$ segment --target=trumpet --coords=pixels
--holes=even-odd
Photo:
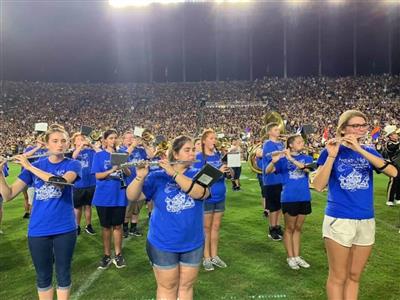
[[[146,166],[144,165],[153,166],[158,166],[160,161],[156,160],[135,160],[137,161],[133,161],[125,163],[119,165],[120,168],[132,167],[135,166]],[[169,162],[170,165],[183,164],[191,164],[196,163],[201,161],[199,160],[190,161],[182,160],[176,160],[178,161]]]

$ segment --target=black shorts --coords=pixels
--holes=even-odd
[[[79,208],[86,205],[91,205],[93,197],[95,191],[95,187],[90,187],[88,188],[74,188],[73,191],[73,196],[74,208]]]
[[[110,228],[111,226],[115,226],[122,225],[124,222],[126,207],[124,206],[107,207],[103,206],[96,206],[97,211],[101,226],[106,228]]]
[[[265,195],[266,201],[266,210],[267,208],[270,212],[274,212],[277,211],[281,209],[281,195],[282,187],[281,183],[276,185],[264,185],[263,188],[263,194]]]
[[[239,167],[233,167],[232,169],[234,173],[233,178],[234,180],[239,179],[241,174],[241,169],[243,168]]]
[[[284,214],[287,213],[291,216],[304,215],[308,215],[312,212],[311,203],[312,202],[307,201],[304,201],[300,202],[285,202],[281,204],[282,206],[282,211]]]

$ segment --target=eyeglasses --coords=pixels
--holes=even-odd
[[[348,124],[345,126],[352,127],[354,129],[365,129],[369,127],[369,124],[365,123],[363,124]]]

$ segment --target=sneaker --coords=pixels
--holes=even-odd
[[[290,268],[294,270],[296,270],[300,269],[300,268],[297,261],[294,257],[289,257],[288,259],[287,257],[287,262]]]
[[[214,269],[213,263],[212,263],[210,258],[207,258],[203,260],[203,266],[206,272],[207,271],[213,271]]]
[[[216,266],[222,268],[226,268],[227,266],[228,265],[217,256],[211,258],[211,263]]]
[[[122,254],[118,254],[120,255],[116,255],[113,261],[114,264],[118,269],[126,267],[126,263],[124,258],[123,258]]]
[[[281,241],[282,239],[282,238],[278,233],[276,230],[276,228],[272,227],[274,228],[270,228],[269,231],[268,237],[272,239],[274,241]]]
[[[282,228],[279,224],[277,227],[276,225],[276,230],[277,234],[281,236],[281,238],[282,238],[284,234],[282,230]]]
[[[396,200],[394,201],[395,205],[400,205],[400,200]]]
[[[268,218],[269,217],[269,213],[268,210],[264,210],[263,212],[263,216],[264,218]]]
[[[96,232],[94,230],[91,224],[88,224],[85,228],[86,233],[90,234],[91,235],[95,235]]]
[[[25,219],[29,219],[30,217],[30,213],[26,212],[25,213],[22,218]]]
[[[99,264],[98,269],[107,269],[110,265],[112,262],[112,260],[110,256],[106,255],[102,258],[102,259]]]
[[[394,206],[394,202],[390,201],[387,201],[386,204],[388,206]]]
[[[138,228],[136,227],[134,228],[130,228],[129,235],[135,236],[137,237],[141,237],[142,235],[142,234]]]
[[[77,231],[77,235],[79,236],[81,232],[81,228],[78,224]]]
[[[310,266],[310,264],[305,261],[302,257],[298,256],[299,257],[295,257],[296,263],[297,261],[298,266],[305,268],[309,268]]]

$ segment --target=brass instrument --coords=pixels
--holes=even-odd
[[[149,131],[151,130],[145,129],[142,134],[142,141],[148,146],[150,146],[155,139],[154,135]]]
[[[263,116],[263,127],[260,134],[261,134],[262,140],[268,139],[267,138],[266,125],[270,123],[277,123],[280,129],[280,134],[281,132],[280,139],[282,140],[286,140],[288,136],[287,134],[286,136],[285,124],[283,119],[280,114],[274,111],[270,111],[272,112],[269,112]],[[250,169],[254,172],[258,174],[262,174],[262,170],[258,167],[256,162],[257,152],[262,151],[262,143],[256,145],[254,145],[249,149],[248,162]]]
[[[103,133],[99,130],[94,130],[89,134],[88,138],[89,137],[92,142],[93,144],[93,142],[97,142],[101,140],[102,136]]]
[[[167,156],[167,152],[169,149],[171,145],[170,142],[169,142],[165,140],[165,141],[160,142],[156,147],[155,154],[154,152],[154,157],[160,157]]]

